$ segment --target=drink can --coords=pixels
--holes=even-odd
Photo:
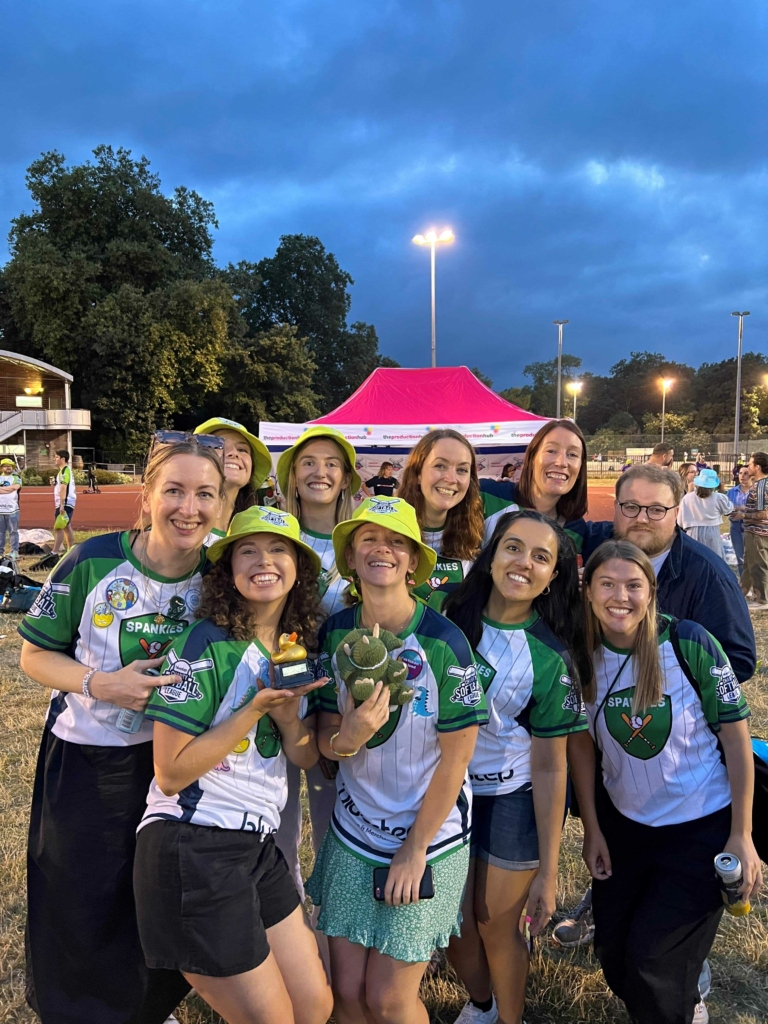
[[[749,901],[744,899],[739,890],[743,880],[742,867],[739,858],[730,853],[724,852],[717,856],[714,861],[715,870],[721,881],[721,894],[727,911],[734,916],[743,916],[749,913],[751,909]]]

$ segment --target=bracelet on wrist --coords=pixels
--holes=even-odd
[[[334,747],[334,741],[340,736],[338,731],[332,735],[329,741],[329,746],[332,752],[339,758],[346,758],[355,756],[359,752],[359,748],[349,753],[342,753],[337,751]]]
[[[90,682],[92,678],[98,670],[94,668],[88,670],[83,679],[82,684],[82,692],[85,697],[91,699],[95,699],[90,691]]]

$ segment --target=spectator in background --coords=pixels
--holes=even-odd
[[[731,516],[730,525],[730,534],[737,560],[739,576],[743,573],[744,561],[744,535],[743,530],[744,508],[751,485],[751,474],[748,467],[739,464],[738,470],[737,485],[728,490],[727,495],[734,506],[734,511]]]
[[[12,459],[4,458],[0,462],[0,557],[4,556],[5,550],[6,535],[9,535],[10,553],[13,558],[18,558],[19,552],[19,494],[22,484],[21,478]]]
[[[768,477],[768,453],[756,452],[750,457],[749,470],[753,481],[744,506],[744,566],[741,578],[741,588],[745,597],[752,590],[753,599],[748,603],[751,610],[768,610],[768,508],[766,504],[766,477]]]
[[[693,480],[695,491],[684,494],[681,500],[677,517],[677,523],[688,535],[706,546],[724,559],[724,554],[720,530],[723,515],[730,515],[734,507],[729,498],[719,491],[720,479],[713,469],[704,469]]]
[[[694,489],[693,481],[697,473],[696,464],[685,461],[680,465],[679,472],[683,485],[683,494],[690,492]]]
[[[380,496],[393,497],[398,487],[398,483],[397,479],[394,475],[394,468],[391,462],[386,461],[381,463],[379,473],[364,483],[362,489],[367,497]]]
[[[648,464],[655,465],[665,468],[671,468],[674,458],[674,447],[666,442],[661,442],[654,447],[651,455],[648,460]]]

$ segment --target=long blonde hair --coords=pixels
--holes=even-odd
[[[351,478],[354,468],[350,464],[346,452],[331,437],[320,436],[310,438],[296,449],[291,460],[288,476],[285,498],[285,509],[301,523],[301,503],[298,493],[295,469],[296,461],[303,449],[308,445],[319,440],[326,440],[333,444],[341,456],[344,473],[350,475],[350,482],[346,487],[342,488],[338,497],[336,507],[336,523],[350,519],[354,510],[351,489]]]
[[[588,560],[584,570],[582,597],[584,612],[586,646],[593,658],[602,656],[602,635],[600,623],[592,608],[587,591],[597,569],[608,561],[614,559],[635,564],[649,581],[650,598],[645,615],[639,626],[632,649],[635,683],[632,713],[638,714],[661,700],[663,687],[658,645],[657,618],[657,584],[654,569],[647,555],[635,545],[626,540],[608,540],[599,546]],[[582,685],[585,702],[594,703],[596,699],[596,683],[593,671],[590,681]]]
[[[147,464],[142,477],[143,491],[142,497],[151,494],[155,487],[162,470],[167,464],[175,458],[182,455],[192,455],[206,460],[215,466],[219,480],[218,494],[220,499],[224,498],[225,478],[222,458],[210,449],[191,439],[172,445],[159,445],[151,450]],[[139,515],[135,528],[142,532],[151,525],[149,518],[145,515],[142,502],[140,506]]]

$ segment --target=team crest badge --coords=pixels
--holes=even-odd
[[[482,687],[484,693],[487,693],[489,687],[496,675],[496,669],[491,666],[477,651],[475,654],[477,676]]]
[[[671,699],[665,695],[660,703],[645,709],[642,713],[635,715],[632,710],[634,687],[613,693],[608,699],[604,710],[605,722],[611,736],[630,756],[643,760],[649,760],[658,755],[665,746],[671,731],[672,719]]]
[[[728,704],[738,705],[741,699],[741,691],[740,686],[730,665],[722,666],[712,666],[709,673],[718,680],[717,685],[717,698],[720,702]]]
[[[45,617],[52,619],[56,619],[56,612],[55,603],[53,598],[54,594],[69,595],[70,591],[70,585],[54,583],[49,578],[43,585],[36,599],[28,613],[30,617],[36,618]]]
[[[181,677],[181,682],[159,687],[159,693],[167,703],[174,704],[185,703],[189,700],[201,700],[203,695],[198,685],[195,674],[213,667],[213,660],[208,658],[190,662],[177,656],[174,651],[170,651],[163,675],[177,675]]]
[[[389,499],[381,498],[371,498],[367,511],[379,515],[393,514],[397,512],[397,506],[401,499],[394,497]]]
[[[171,643],[188,625],[187,620],[168,618],[150,613],[132,617],[124,618],[120,621],[119,644],[121,661],[124,666],[139,659],[160,657]]]

